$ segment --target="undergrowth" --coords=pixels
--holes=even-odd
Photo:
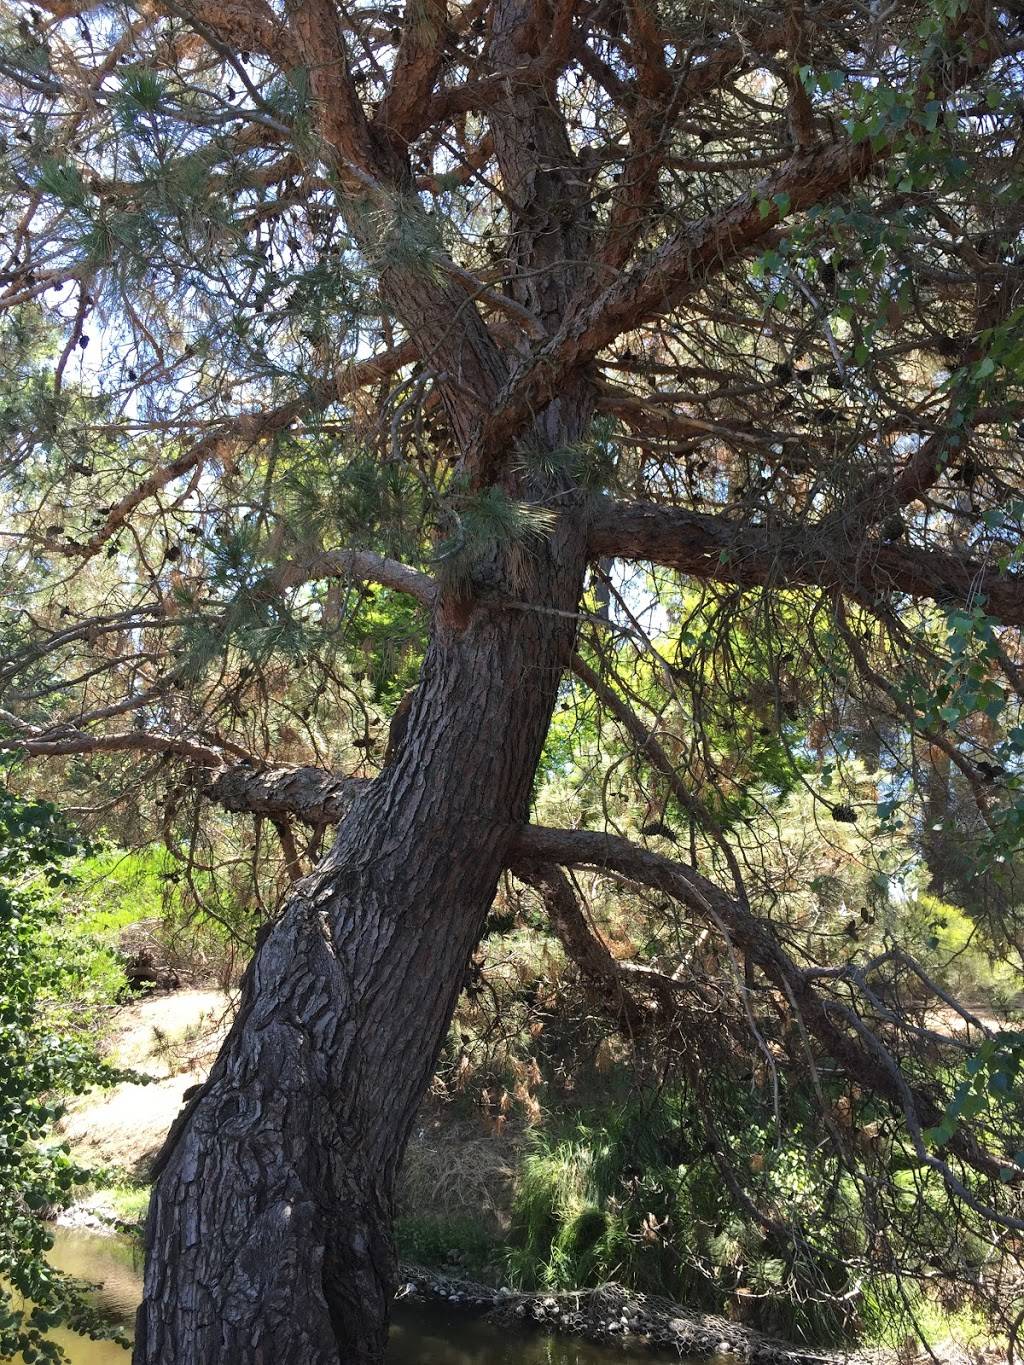
[[[735,1105],[728,1140],[732,1178],[753,1207],[767,1208],[799,1235],[785,1240],[754,1219],[729,1187],[718,1161],[704,1140],[692,1098],[662,1093],[598,1114],[557,1118],[532,1134],[515,1182],[506,1266],[510,1283],[525,1290],[571,1290],[613,1280],[639,1292],[665,1296],[690,1310],[720,1313],[789,1340],[834,1346],[857,1338],[891,1346],[913,1334],[935,1342],[970,1327],[974,1336],[983,1328],[964,1295],[939,1303],[914,1276],[874,1275],[865,1270],[864,1223],[855,1188],[804,1136],[798,1124],[779,1135],[768,1133]]]
[[[498,1261],[500,1247],[491,1228],[483,1221],[467,1215],[443,1216],[432,1214],[404,1214],[396,1219],[395,1234],[399,1255],[402,1260],[435,1267],[443,1266],[456,1275],[490,1276]]]

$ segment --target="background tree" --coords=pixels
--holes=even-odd
[[[797,885],[769,848],[771,802],[810,784],[821,839],[861,820],[960,824],[959,886],[983,870],[993,893],[978,924],[995,951],[1021,952],[999,870],[1019,846],[1021,539],[1020,7],[965,0],[892,6],[484,0],[463,7],[155,1],[142,7],[55,3],[4,6],[4,332],[7,536],[3,743],[13,758],[55,760],[67,789],[99,787],[91,818],[121,802],[201,866],[205,803],[251,813],[277,831],[291,891],[260,934],[235,1025],[212,1075],[169,1136],[153,1201],[136,1362],[380,1360],[394,1269],[390,1216],[400,1158],[503,870],[538,888],[563,943],[629,1030],[685,1028],[701,992],[700,974],[631,973],[593,933],[564,867],[595,866],[646,889],[715,950],[731,1004],[697,1033],[685,1061],[695,1092],[711,1098],[710,1067],[739,1057],[776,1131],[783,1122],[783,1067],[809,1081],[836,1168],[873,1192],[867,1259],[891,1256],[881,1229],[911,1173],[1006,1256],[1024,1225],[1012,1089],[1019,1043],[967,1018],[984,1042],[958,1087],[962,1048],[907,997],[937,988],[900,942],[860,956],[790,920]],[[545,742],[553,711],[581,689],[623,758],[598,765],[603,799],[575,829],[528,823],[537,768],[568,760]],[[709,1101],[701,1141],[781,1248],[805,1246],[807,1210],[765,1210],[740,1187]],[[876,1105],[890,1141],[884,1163],[858,1150],[823,1079],[839,1076],[849,1106]]]

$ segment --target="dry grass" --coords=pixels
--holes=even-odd
[[[504,1232],[508,1227],[512,1183],[523,1138],[522,1130],[505,1128],[500,1135],[482,1130],[479,1120],[454,1121],[434,1115],[425,1115],[410,1141],[402,1171],[399,1193],[399,1212],[423,1216],[456,1217],[464,1214],[491,1226],[495,1232]]]

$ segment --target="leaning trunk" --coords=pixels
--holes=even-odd
[[[514,833],[523,820],[561,675],[571,652],[586,566],[584,500],[564,459],[584,438],[593,409],[593,390],[578,376],[541,411],[504,467],[504,480],[560,514],[552,535],[530,553],[497,551],[480,575],[482,591],[443,591],[402,747],[382,775],[352,807],[327,858],[296,889],[249,971],[238,1018],[206,1086],[168,1144],[150,1210],[144,1304],[139,1313],[134,1365],[365,1365],[382,1360],[395,1264],[391,1225],[396,1177],[411,1126],[436,1061]],[[516,211],[512,295],[554,334],[581,289],[591,234],[582,184],[549,77],[547,88],[512,81],[491,113],[500,174]],[[481,415],[500,395],[509,367],[479,316],[451,282],[376,250],[379,215],[349,221],[371,260],[380,255],[382,293],[436,371],[459,382],[439,385],[467,474],[489,483],[490,457],[475,446]],[[493,17],[494,54],[515,63],[536,49],[538,36],[530,0],[501,0]],[[327,111],[335,94],[335,64],[311,60],[313,93]],[[297,7],[299,39],[316,58],[319,40]]]
[[[395,1264],[391,1225],[396,1176],[416,1110],[427,1086],[515,829],[523,819],[563,666],[570,651],[586,559],[578,509],[529,563],[514,595],[544,606],[531,612],[442,598],[403,745],[389,766],[350,811],[328,856],[295,890],[247,972],[239,1015],[207,1083],[167,1141],[148,1222],[145,1298],[138,1318],[134,1365],[335,1365],[382,1359]]]

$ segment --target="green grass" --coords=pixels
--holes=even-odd
[[[853,1310],[840,1302],[850,1286],[848,1272],[833,1238],[828,1247],[805,1253],[805,1264],[789,1263],[756,1222],[737,1209],[703,1142],[697,1145],[686,1100],[663,1093],[644,1102],[633,1101],[602,1113],[600,1120],[579,1121],[568,1132],[537,1132],[521,1163],[515,1186],[507,1259],[510,1281],[525,1289],[571,1290],[613,1280],[637,1291],[664,1295],[696,1311],[729,1312],[741,1304],[751,1324],[796,1339],[835,1342],[847,1335]],[[798,1140],[783,1150],[766,1154],[765,1135],[740,1113],[732,1116],[745,1125],[736,1134],[736,1167],[742,1171],[751,1152],[760,1155],[757,1180],[774,1186],[774,1197],[791,1209],[806,1209],[807,1225],[812,1227],[820,1193],[819,1178]]]
[[[470,1275],[486,1274],[494,1265],[497,1248],[495,1238],[484,1223],[467,1216],[447,1216],[404,1214],[396,1219],[395,1232],[400,1259],[431,1266],[449,1267],[454,1275],[463,1272]]]
[[[98,1191],[109,1203],[115,1217],[122,1222],[132,1224],[141,1224],[145,1219],[148,1209],[151,1191],[151,1187],[127,1184],[118,1184],[111,1186],[107,1186]]]
[[[104,850],[82,861],[76,870],[80,881],[77,893],[79,920],[82,930],[115,941],[121,930],[139,921],[161,919],[166,906],[166,877],[177,866],[167,850],[156,847],[133,852],[117,848]]]

